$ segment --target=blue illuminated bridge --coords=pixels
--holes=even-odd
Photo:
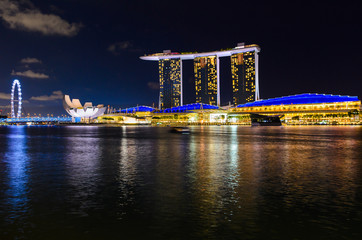
[[[70,117],[26,117],[24,118],[4,118],[0,119],[0,123],[42,123],[46,122],[57,123],[63,123],[72,122],[72,118]]]

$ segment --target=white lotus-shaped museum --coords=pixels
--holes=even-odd
[[[83,107],[79,100],[80,99],[70,99],[69,95],[64,95],[63,100],[63,105],[68,114],[70,114],[73,118],[92,119],[97,117],[103,115],[106,109],[103,104],[98,104],[100,105],[94,106],[93,107],[92,102],[86,102]]]

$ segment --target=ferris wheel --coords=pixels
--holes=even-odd
[[[21,117],[22,101],[22,97],[20,81],[17,79],[16,78],[13,82],[12,86],[11,95],[11,117],[14,118],[16,117],[19,118]],[[17,89],[18,97],[17,101],[18,103],[17,115],[15,114],[14,105],[14,97],[16,85],[17,85]]]

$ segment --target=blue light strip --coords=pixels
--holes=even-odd
[[[310,93],[308,94],[301,94],[282,97],[263,100],[253,102],[244,104],[241,104],[237,106],[238,108],[245,107],[258,107],[263,106],[280,105],[303,104],[316,104],[325,103],[342,102],[346,102],[359,101],[357,96],[343,96],[339,95],[323,94]]]
[[[35,122],[71,122],[73,118],[69,117],[27,117],[25,118],[4,118],[0,119],[0,122],[16,123]]]
[[[169,108],[162,110],[154,112],[157,113],[171,113],[186,112],[194,110],[202,110],[219,109],[219,107],[217,106],[207,104],[199,103],[192,103],[194,104],[190,104],[177,107]]]
[[[120,113],[126,113],[143,112],[151,112],[155,110],[154,108],[147,106],[136,106],[138,107],[134,107],[123,109],[121,109]],[[117,112],[119,112],[118,110]]]

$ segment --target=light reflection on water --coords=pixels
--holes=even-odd
[[[28,210],[28,194],[27,196],[28,188],[28,167],[27,144],[26,127],[9,127],[10,132],[7,136],[8,143],[7,150],[4,156],[4,162],[6,162],[8,167],[7,174],[8,179],[7,190],[5,194],[7,195],[6,202],[10,205],[8,209],[12,220],[18,217],[23,213]]]
[[[136,188],[137,167],[136,163],[137,159],[137,145],[133,139],[127,139],[127,128],[123,126],[123,136],[120,143],[119,149],[120,153],[119,160],[119,188],[121,194],[119,200],[119,204],[122,208],[130,205],[134,202],[135,186]],[[120,219],[127,213],[122,211],[118,214]]]
[[[358,227],[362,222],[362,127],[281,127],[259,128],[228,126],[193,127],[190,135],[170,134],[167,128],[133,127],[109,128],[91,127],[0,127],[0,227],[7,230],[0,233],[0,239],[25,238],[47,239],[84,238],[90,239],[113,238],[121,235],[129,239],[152,237],[162,239],[253,239],[325,239],[358,238],[362,232]]]
[[[100,148],[103,146],[100,143],[101,139],[97,135],[98,131],[98,127],[82,127],[80,128],[72,128],[72,136],[66,138],[66,153],[64,159],[65,159],[66,173],[68,181],[70,198],[76,203],[71,211],[72,214],[84,216],[88,215],[87,210],[96,207],[97,196],[96,195],[100,180],[100,162],[102,159]]]

